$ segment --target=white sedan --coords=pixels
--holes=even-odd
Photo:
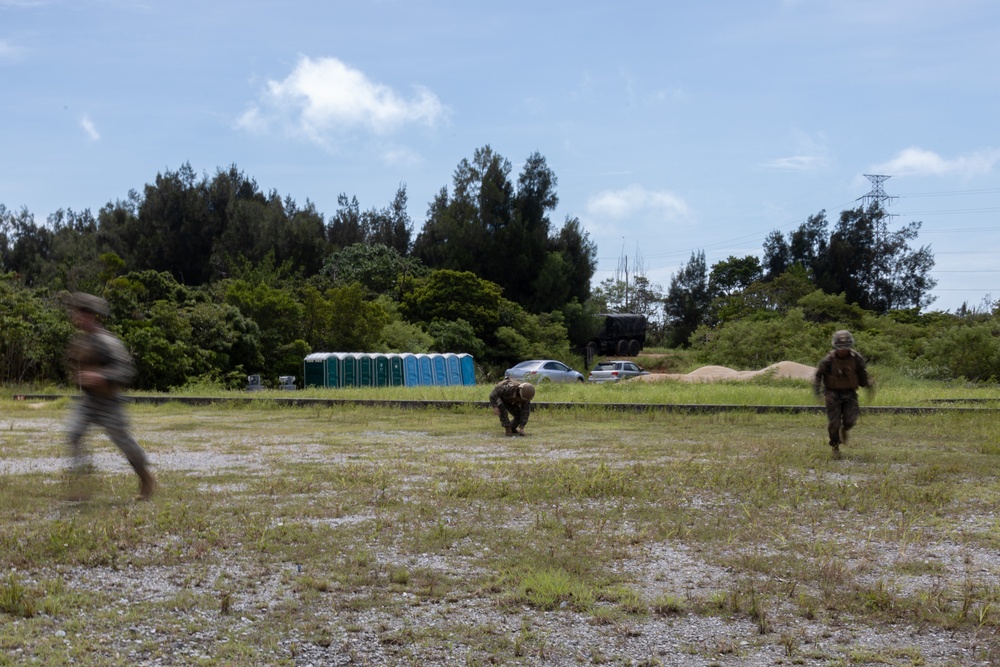
[[[506,376],[516,380],[536,383],[542,380],[548,380],[554,382],[585,382],[584,376],[560,361],[554,360],[532,360],[522,362],[504,372]]]

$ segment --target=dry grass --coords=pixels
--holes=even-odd
[[[151,504],[133,502],[135,478],[101,435],[90,437],[99,453],[90,501],[72,505],[61,500],[61,428],[67,412],[65,402],[33,407],[8,403],[0,420],[0,665],[27,663],[33,655],[43,664],[347,664],[430,664],[446,660],[475,664],[996,664],[1000,661],[996,502],[1000,425],[994,413],[864,416],[841,462],[830,460],[821,416],[734,414],[613,414],[596,407],[533,414],[528,438],[506,439],[486,410],[389,410],[368,408],[136,407],[131,412],[137,436],[155,461],[163,489]]]

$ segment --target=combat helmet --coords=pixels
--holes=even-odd
[[[533,385],[526,382],[524,382],[519,385],[519,389],[518,393],[521,398],[526,401],[530,401],[534,397],[535,393],[535,389]]]
[[[838,349],[848,349],[854,347],[854,337],[848,330],[839,330],[833,334],[832,343],[833,348]]]
[[[108,302],[104,299],[95,295],[83,292],[73,292],[68,299],[68,305],[75,310],[102,316],[108,316],[110,309]]]

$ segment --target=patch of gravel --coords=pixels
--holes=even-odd
[[[813,620],[804,617],[790,598],[769,611],[773,630],[762,636],[756,623],[745,616],[699,614],[689,611],[596,623],[595,615],[500,605],[490,597],[429,599],[409,592],[393,593],[384,608],[355,611],[341,601],[350,594],[334,589],[308,628],[293,631],[273,648],[276,656],[292,656],[296,666],[465,664],[472,657],[464,636],[486,634],[512,645],[530,634],[532,650],[518,657],[518,664],[564,666],[599,664],[697,667],[847,664],[836,662],[866,649],[904,656],[920,656],[912,665],[990,665],[977,654],[979,636],[911,626],[866,627],[848,618]],[[293,582],[302,571],[297,563],[273,563],[266,569],[234,561],[219,562],[209,562],[170,567],[72,567],[26,573],[30,580],[60,578],[72,589],[102,594],[122,615],[139,602],[169,605],[181,595],[193,592],[218,597],[236,581],[229,614],[177,604],[169,614],[192,629],[188,636],[164,635],[152,623],[138,622],[122,635],[98,638],[109,654],[139,665],[187,664],[211,660],[222,642],[250,633],[268,609],[297,602]],[[691,549],[668,541],[650,545],[617,566],[649,600],[672,595],[690,607],[731,589],[734,578],[730,571],[708,563]],[[264,474],[277,457],[284,463],[335,462],[321,446],[269,439],[266,446],[244,453],[158,448],[152,458],[155,466],[192,475],[237,469]],[[991,585],[999,573],[995,555],[943,543],[905,555],[873,542],[868,554],[883,571],[899,558],[945,559],[950,572],[960,563],[978,585]],[[435,571],[443,577],[466,579],[476,576],[475,560],[456,549],[446,554],[405,555],[388,551],[377,554],[380,565]],[[61,471],[65,462],[58,457],[25,457],[0,459],[0,475],[18,475]],[[416,433],[368,431],[358,438],[417,447],[429,444]],[[50,420],[7,421],[29,440],[58,426]],[[93,463],[101,470],[122,471],[128,466],[116,451],[96,452]],[[471,446],[464,459],[500,455],[495,438],[484,438],[484,443]],[[334,528],[376,520],[370,514],[311,520]],[[433,645],[408,641],[409,633],[444,632],[450,639]],[[163,648],[166,659],[145,662],[143,645],[151,642]],[[933,574],[913,577],[913,586],[933,585]],[[53,627],[70,647],[74,639],[54,619]],[[974,519],[980,527],[996,521],[993,516]],[[558,456],[574,457],[572,450],[559,449]],[[846,567],[860,567],[859,560],[846,559]],[[13,654],[13,660],[28,662],[28,656]],[[532,457],[551,456],[535,450]]]

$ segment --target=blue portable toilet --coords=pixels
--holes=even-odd
[[[405,382],[404,367],[402,355],[396,353],[386,354],[389,364],[389,386],[404,386]]]
[[[419,367],[420,384],[426,386],[435,385],[434,379],[433,364],[428,354],[418,354],[416,355]]]
[[[437,353],[433,353],[428,355],[431,361],[433,370],[434,384],[438,386],[445,386],[449,385],[448,378],[447,362],[443,354]]]
[[[461,353],[457,355],[461,366],[462,382],[463,385],[475,385],[476,383],[474,358],[469,353]]]
[[[324,387],[326,378],[326,361],[330,353],[313,353],[306,356],[304,360],[303,379],[304,377],[304,387]]]
[[[463,385],[460,360],[455,353],[444,353],[444,357],[447,364],[448,378],[448,385]]]
[[[419,366],[419,362],[416,355],[411,353],[404,353],[400,355],[403,366],[404,386],[421,386],[421,380]]]

